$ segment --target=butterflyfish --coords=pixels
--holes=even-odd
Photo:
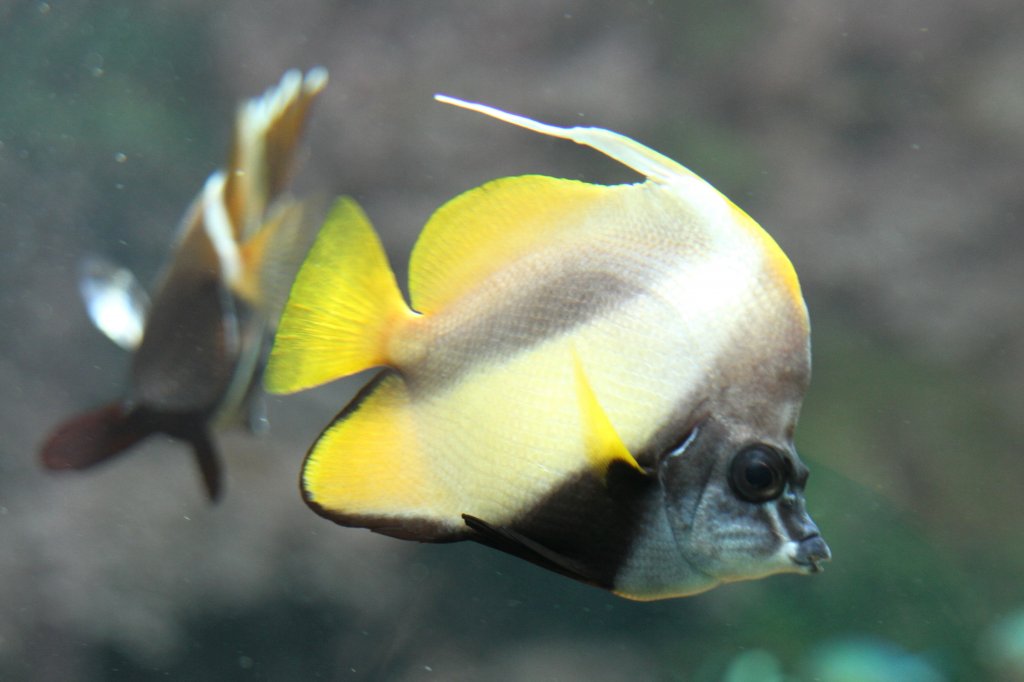
[[[533,174],[494,180],[451,199],[430,216],[410,256],[407,304],[368,217],[350,197],[337,200],[299,272],[278,327],[264,382],[269,392],[291,393],[374,368],[381,369],[325,429],[306,456],[299,484],[312,510],[334,522],[404,539],[433,542],[475,541],[637,601],[686,596],[726,583],[786,572],[815,573],[831,553],[806,509],[804,491],[809,472],[793,448],[793,434],[810,371],[808,315],[794,268],[775,241],[743,211],[687,168],[621,134],[590,127],[561,128],[441,95],[439,99],[536,132],[589,146],[643,175],[643,182],[609,186]]]
[[[221,468],[211,433],[215,427],[243,422],[256,431],[263,426],[260,379],[269,349],[271,329],[283,305],[292,279],[312,238],[302,218],[302,204],[286,192],[299,143],[312,104],[327,82],[327,71],[317,67],[304,74],[296,70],[288,71],[277,85],[238,107],[227,164],[210,176],[182,218],[173,252],[160,277],[151,302],[130,271],[97,257],[84,261],[79,288],[92,321],[103,333],[132,354],[127,389],[117,401],[71,418],[56,427],[42,446],[40,456],[45,467],[56,470],[87,468],[106,460],[157,432],[187,442],[194,452],[208,497],[216,499],[221,489]]]

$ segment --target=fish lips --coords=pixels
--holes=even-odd
[[[818,573],[823,570],[822,563],[831,560],[831,550],[820,534],[816,532],[796,542],[796,549],[790,556],[791,561],[803,572],[810,573]]]

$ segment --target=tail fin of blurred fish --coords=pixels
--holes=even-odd
[[[219,461],[211,439],[205,429],[197,424],[188,424],[185,428],[169,429],[156,416],[131,408],[120,400],[99,408],[77,415],[58,425],[50,434],[40,450],[40,458],[43,465],[49,470],[78,470],[92,467],[128,450],[132,446],[156,433],[174,431],[173,435],[189,442],[194,451],[207,494],[212,501],[218,498],[222,487]]]
[[[79,414],[60,424],[49,436],[40,451],[40,458],[45,467],[52,470],[81,469],[88,468],[113,456],[149,436],[153,432],[140,427],[132,417],[132,413],[120,400],[94,410]]]

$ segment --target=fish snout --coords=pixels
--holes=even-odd
[[[810,573],[816,573],[822,570],[820,563],[831,560],[831,550],[820,534],[815,533],[805,537],[798,542],[796,551],[792,558],[793,562]]]

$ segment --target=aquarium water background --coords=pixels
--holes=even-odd
[[[0,680],[608,680],[725,681],[1024,680],[1024,390],[1024,5],[1014,0],[761,1],[283,2],[39,2],[6,0],[0,11]],[[220,505],[206,503],[188,448],[158,437],[103,467],[79,474],[49,475],[37,465],[36,450],[50,427],[73,412],[111,400],[122,386],[129,358],[92,328],[77,294],[77,265],[87,253],[111,256],[150,283],[160,268],[186,205],[224,156],[235,105],[275,83],[286,68],[326,66],[332,78],[313,115],[296,187],[321,210],[341,192],[358,198],[381,232],[402,279],[410,244],[431,211],[450,197],[494,177],[534,172],[608,183],[637,179],[595,153],[436,104],[435,91],[483,102],[552,123],[601,125],[634,137],[695,169],[755,217],[782,244],[800,273],[814,328],[814,375],[796,442],[811,469],[808,503],[835,556],[823,573],[731,585],[686,600],[631,603],[474,544],[417,545],[336,526],[312,514],[300,500],[296,483],[304,450],[368,376],[269,402],[270,432],[260,439],[240,431],[221,434],[227,489]]]

